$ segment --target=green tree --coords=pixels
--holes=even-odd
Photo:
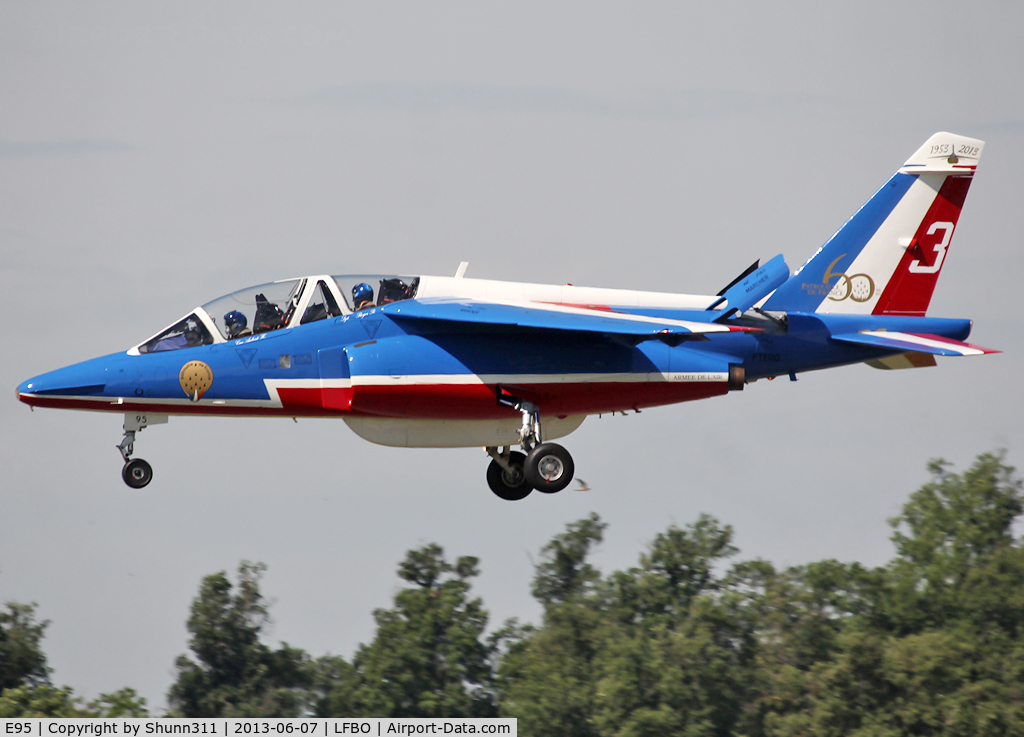
[[[897,556],[889,567],[892,592],[886,610],[879,612],[889,626],[905,634],[947,624],[962,617],[974,618],[977,624],[993,622],[1014,633],[1024,622],[1024,551],[1013,536],[1012,523],[1024,510],[1024,493],[1012,467],[1003,464],[1004,453],[980,455],[973,466],[962,474],[951,473],[946,462],[939,460],[929,464],[932,479],[910,497],[898,516],[890,520]]]
[[[984,454],[964,474],[953,474],[941,460],[930,464],[932,479],[913,494],[892,523],[897,555],[887,566],[869,572],[854,566],[816,564],[790,573],[788,592],[767,609],[775,618],[770,631],[784,634],[764,651],[778,654],[776,661],[762,657],[766,683],[761,703],[766,735],[993,735],[1024,734],[1024,593],[1024,552],[1011,527],[1024,508],[1021,485],[1001,454]]]
[[[732,529],[703,514],[695,523],[682,529],[673,526],[655,538],[648,552],[641,556],[639,567],[610,576],[609,611],[614,614],[598,658],[599,685],[597,719],[602,734],[631,735],[677,734],[682,735],[732,734],[744,712],[756,646],[754,627],[736,598],[726,595],[727,583],[716,575],[715,569],[737,550],[731,545]]]
[[[84,707],[79,698],[74,696],[71,688],[57,688],[45,683],[32,686],[21,686],[4,690],[0,695],[0,718],[42,717],[59,718],[84,717],[97,716],[94,712]]]
[[[96,716],[114,718],[118,717],[137,718],[149,717],[149,713],[146,707],[146,698],[138,696],[133,688],[123,688],[111,694],[102,694],[96,699],[88,703],[87,709]]]
[[[532,590],[534,597],[547,607],[585,597],[592,592],[601,578],[599,572],[586,561],[593,546],[600,543],[607,526],[596,513],[592,513],[586,518],[567,525],[566,532],[555,536],[541,551],[541,562],[537,565]]]
[[[40,644],[49,621],[35,622],[35,605],[30,605],[7,602],[5,611],[0,611],[0,691],[21,687],[48,684],[50,671]]]
[[[828,559],[779,571],[766,561],[744,561],[722,571],[732,554],[731,530],[705,515],[683,529],[672,527],[656,537],[636,567],[602,578],[586,559],[605,528],[596,515],[574,523],[543,548],[532,592],[545,605],[542,625],[510,633],[498,677],[501,713],[518,717],[523,735],[972,735],[1024,735],[1024,547],[1012,529],[1024,509],[1021,483],[1000,454],[985,454],[960,475],[941,462],[930,464],[931,479],[910,497],[893,523],[896,554],[888,565],[872,569]]]
[[[312,706],[314,715],[318,717],[342,717],[364,716],[357,706],[356,693],[359,687],[359,679],[353,666],[341,656],[325,655],[313,662]]]
[[[147,716],[146,701],[129,688],[110,694],[104,694],[86,706],[70,687],[56,688],[50,682],[50,670],[41,642],[49,621],[35,622],[35,606],[8,602],[5,612],[0,612],[0,718],[45,717]]]
[[[599,572],[587,561],[591,550],[602,541],[606,524],[594,513],[567,526],[565,532],[557,535],[542,549],[540,562],[536,566],[532,592],[545,607],[543,626],[533,631],[520,632],[512,641],[500,665],[499,680],[502,695],[501,714],[518,718],[522,733],[539,736],[589,737],[600,733],[594,719],[598,677],[594,669],[606,625],[604,586]]]
[[[272,650],[260,641],[261,632],[269,620],[267,608],[259,589],[259,580],[266,566],[244,562],[239,565],[237,591],[224,572],[206,576],[192,605],[187,627],[192,636],[189,645],[199,663],[182,654],[176,661],[177,679],[169,691],[168,699],[172,714],[188,717],[236,717],[241,716],[292,717],[304,714],[315,672],[307,654],[284,643],[278,650]]]
[[[334,671],[337,683],[322,701],[325,716],[414,717],[480,717],[496,715],[490,658],[492,649],[483,639],[488,617],[480,599],[469,599],[470,579],[479,574],[477,558],[460,557],[454,565],[445,560],[443,549],[434,543],[408,553],[397,574],[412,585],[396,594],[394,609],[377,609],[374,614],[378,629],[374,640],[357,651],[351,669],[339,659],[320,664]]]
[[[721,585],[714,573],[714,567],[738,551],[731,544],[732,528],[720,526],[716,520],[706,515],[701,515],[698,521],[684,530],[674,526],[656,536],[647,553],[640,556],[640,567],[613,574],[610,578],[612,589],[611,606],[617,618],[624,623],[641,625],[648,630],[674,630],[689,617],[691,607],[698,597],[718,591]]]
[[[139,697],[133,689],[125,688],[111,694],[102,694],[96,699],[83,706],[81,698],[74,695],[70,687],[56,688],[46,683],[9,689],[0,693],[0,718],[42,717],[57,718],[102,717],[149,717],[145,698]]]

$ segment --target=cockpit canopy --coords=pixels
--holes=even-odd
[[[168,351],[214,343],[213,336],[196,313],[192,313],[136,348],[139,353],[150,353]]]
[[[293,328],[305,324],[415,297],[419,284],[419,277],[384,275],[348,275],[332,276],[320,275],[279,281],[242,289],[209,302],[128,352],[145,354],[223,342],[274,330]]]

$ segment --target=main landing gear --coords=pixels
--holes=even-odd
[[[544,493],[555,493],[564,489],[572,481],[574,473],[574,463],[570,454],[565,448],[555,443],[543,442],[539,408],[533,403],[499,392],[498,402],[522,412],[523,424],[519,432],[520,443],[526,454],[514,451],[507,447],[487,447],[486,451],[492,460],[487,470],[488,487],[500,498],[511,501],[523,499],[534,490]]]
[[[140,458],[131,459],[134,448],[134,441],[137,432],[152,424],[166,423],[168,419],[167,415],[140,414],[132,414],[126,413],[124,423],[124,436],[121,442],[117,447],[124,461],[124,465],[122,469],[122,478],[127,485],[134,489],[140,489],[149,484],[152,479],[153,473],[151,465],[146,461]]]

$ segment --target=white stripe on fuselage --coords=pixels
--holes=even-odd
[[[626,307],[668,308],[702,310],[716,300],[716,296],[683,294],[565,285],[552,285],[477,279],[430,276],[422,276],[417,292],[417,298],[457,298],[474,299],[505,304],[529,302],[543,304],[533,305],[539,308],[554,304],[573,305],[596,305]]]

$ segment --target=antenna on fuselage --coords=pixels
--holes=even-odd
[[[460,279],[464,277],[469,264],[469,262],[462,261],[460,264],[456,272],[455,277]]]

